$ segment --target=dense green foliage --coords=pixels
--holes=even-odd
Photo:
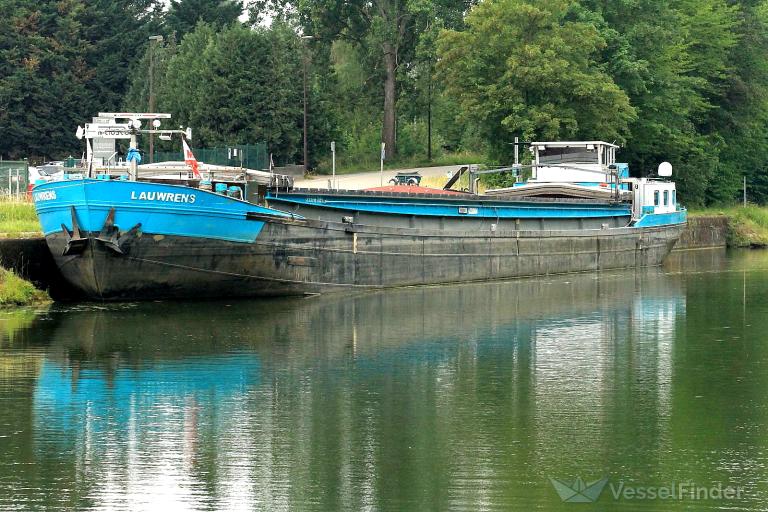
[[[174,33],[178,36],[191,32],[199,22],[204,22],[218,27],[227,26],[237,21],[243,10],[242,4],[236,0],[171,0],[168,12],[164,17],[164,25],[167,32]]]
[[[209,147],[265,141],[277,164],[302,160],[303,96],[303,68],[304,48],[294,32],[285,24],[275,23],[269,28],[249,28],[237,23],[223,28],[201,22],[193,32],[186,35],[178,46],[173,39],[163,47],[148,47],[143,63],[149,65],[149,52],[154,52],[157,104],[159,110],[171,112],[178,123],[194,127],[195,145]],[[337,123],[330,120],[332,109],[323,106],[322,88],[309,87],[309,99],[313,107],[308,126],[313,148],[319,145],[328,146]],[[126,107],[130,110],[146,109],[148,93],[147,80],[135,80],[127,97]]]
[[[468,16],[468,29],[463,32],[445,32],[440,39],[442,73],[459,79],[446,92],[459,101],[463,115],[476,117],[485,124],[492,150],[509,153],[504,144],[520,132],[527,138],[602,138],[626,143],[621,155],[637,173],[649,173],[662,160],[672,161],[683,197],[691,205],[731,200],[738,190],[742,173],[749,173],[755,186],[767,163],[765,121],[755,119],[766,111],[764,92],[767,77],[758,62],[765,61],[765,31],[763,21],[765,6],[751,2],[729,3],[724,0],[680,0],[669,2],[653,0],[625,0],[614,2],[581,1],[489,0],[477,6]],[[753,187],[754,199],[768,199],[763,188]]]
[[[143,44],[154,25],[151,0],[0,0],[0,156],[8,158],[65,156],[68,152],[78,154],[79,146],[73,136],[75,128],[84,116],[118,108],[122,102],[136,48]]]
[[[442,57],[438,67],[448,95],[457,99],[463,118],[479,125],[495,156],[510,158],[513,148],[508,144],[517,133],[527,140],[625,140],[636,114],[627,96],[592,57],[606,44],[594,24],[582,21],[566,21],[567,2],[524,2],[517,0],[496,0],[483,2],[474,8],[467,17],[467,29],[463,31],[447,31],[440,37],[438,49]]]
[[[172,113],[176,123],[193,126],[198,147],[266,141],[277,163],[302,162],[304,75],[306,70],[310,166],[322,172],[329,170],[330,140],[336,140],[339,167],[376,165],[381,141],[387,141],[389,162],[408,162],[457,150],[484,154],[490,163],[509,163],[514,136],[529,140],[578,138],[615,140],[625,146],[619,156],[636,174],[647,175],[664,159],[673,163],[682,199],[690,205],[723,204],[737,197],[746,174],[751,201],[768,203],[768,0],[449,0],[261,0],[248,2],[247,22],[239,0],[0,0],[0,155],[4,157],[59,157],[83,151],[72,134],[76,126],[101,110],[148,108],[150,62],[154,62],[157,109]],[[163,34],[163,43],[149,45],[148,35]]]

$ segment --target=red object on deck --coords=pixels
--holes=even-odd
[[[466,195],[465,193],[457,191],[417,186],[401,185],[395,185],[393,186],[388,186],[369,188],[363,190],[368,191],[375,191],[388,192],[412,194],[431,194],[454,195]]]

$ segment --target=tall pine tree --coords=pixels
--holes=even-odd
[[[168,33],[175,32],[179,38],[195,29],[196,25],[201,22],[220,27],[229,25],[238,20],[244,10],[242,0],[171,0],[170,6],[165,19],[165,26]]]

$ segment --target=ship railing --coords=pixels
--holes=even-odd
[[[521,182],[522,172],[523,169],[529,169],[533,170],[543,167],[555,167],[567,170],[574,170],[598,175],[604,177],[606,183],[616,183],[620,181],[616,164],[606,165],[602,165],[600,170],[592,168],[587,168],[577,167],[573,165],[559,164],[514,164],[511,166],[499,167],[479,170],[477,165],[469,165],[469,192],[473,193],[477,193],[479,180],[481,175],[509,172],[515,176],[517,182]],[[616,186],[617,192],[617,196],[616,200],[618,201],[618,186]],[[595,165],[593,164],[583,164],[586,165]]]

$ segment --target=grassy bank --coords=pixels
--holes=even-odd
[[[0,267],[0,307],[29,305],[43,303],[50,301],[49,295],[45,292],[37,289],[34,285],[18,276],[12,271]]]
[[[713,216],[726,216],[729,220],[728,245],[734,247],[768,247],[768,207],[750,205],[745,208],[740,206],[691,210],[689,214],[694,217]]]
[[[4,198],[0,200],[0,236],[17,236],[23,233],[41,233],[40,225],[35,212],[34,206],[31,202],[21,201]]]

